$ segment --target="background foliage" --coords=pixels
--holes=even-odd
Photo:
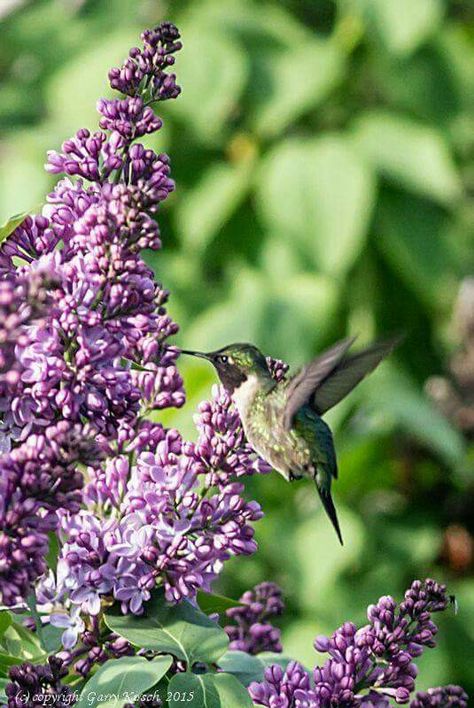
[[[423,657],[421,687],[456,681],[474,692],[474,602],[473,551],[474,451],[467,438],[434,407],[424,389],[427,378],[447,372],[449,356],[460,344],[451,314],[460,280],[474,272],[472,220],[474,183],[474,8],[461,0],[273,0],[204,0],[165,2],[142,0],[10,0],[0,5],[2,41],[0,48],[0,221],[18,211],[35,209],[52,183],[40,169],[47,148],[56,148],[80,126],[96,126],[95,99],[106,91],[106,71],[112,60],[118,64],[141,30],[165,17],[179,24],[185,45],[177,65],[183,97],[165,109],[165,126],[153,146],[170,153],[177,190],[161,217],[165,250],[152,258],[157,273],[172,293],[170,312],[183,327],[178,342],[192,348],[210,348],[235,340],[252,340],[266,352],[297,365],[340,336],[358,332],[360,344],[380,334],[404,331],[408,336],[396,355],[330,416],[336,433],[341,475],[335,489],[346,545],[341,549],[307,482],[289,486],[275,474],[250,481],[248,494],[261,502],[267,514],[256,530],[261,549],[255,557],[230,564],[219,589],[232,597],[259,580],[275,580],[283,586],[289,607],[283,622],[285,652],[313,665],[312,637],[331,630],[348,617],[361,622],[366,604],[387,592],[398,595],[413,578],[431,575],[448,581],[459,602],[459,613],[443,620],[439,649]],[[189,401],[183,410],[166,415],[165,422],[190,432],[195,403],[207,396],[215,376],[203,362],[182,362]]]

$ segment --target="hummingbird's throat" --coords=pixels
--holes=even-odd
[[[239,412],[241,418],[243,419],[246,415],[250,406],[254,399],[260,387],[257,375],[255,374],[251,374],[243,380],[232,392],[232,398]]]

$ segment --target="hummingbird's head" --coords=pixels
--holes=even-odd
[[[219,350],[207,353],[185,350],[181,350],[182,353],[206,359],[213,364],[223,385],[230,394],[249,378],[253,375],[258,377],[262,376],[267,377],[270,375],[265,357],[256,346],[246,343],[238,343],[226,346]]]

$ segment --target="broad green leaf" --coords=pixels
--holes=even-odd
[[[17,622],[13,621],[10,626],[6,629],[1,638],[1,643],[9,653],[15,657],[20,657],[24,660],[30,660],[34,661],[44,656],[45,652],[41,646],[38,636]],[[1,664],[3,659],[0,659]]]
[[[443,7],[441,0],[393,0],[358,0],[359,4],[363,6],[369,19],[375,27],[383,43],[390,52],[399,55],[404,55],[412,52],[436,30],[442,17]]]
[[[273,664],[277,664],[285,669],[290,659],[281,654],[269,652],[264,652],[254,656],[241,651],[229,650],[219,661],[219,666],[224,672],[229,673],[236,677],[243,685],[247,686],[254,681],[262,681],[265,669]]]
[[[202,612],[186,601],[174,606],[167,604],[164,598],[164,592],[156,592],[147,605],[145,616],[138,616],[107,613],[105,620],[111,630],[124,637],[137,646],[168,653],[187,662],[190,667],[197,661],[209,663],[215,662],[226,650],[229,641],[225,632]]]
[[[299,43],[284,51],[279,46],[270,51],[262,51],[257,57],[258,67],[266,84],[263,90],[257,84],[252,95],[251,111],[249,119],[256,131],[266,137],[273,137],[281,133],[289,124],[320,103],[337,84],[341,77],[344,57],[336,44],[328,40],[313,39],[303,44]]]
[[[68,60],[57,64],[56,70],[46,87],[49,119],[51,124],[61,131],[57,138],[57,144],[52,143],[49,147],[57,149],[63,140],[76,132],[80,126],[87,127],[94,131],[97,124],[97,98],[111,93],[107,80],[107,73],[110,66],[120,66],[125,58],[128,47],[136,44],[137,38],[135,28],[124,22],[118,31],[104,33],[100,42],[92,46],[86,43],[82,52],[68,58]]]
[[[183,242],[184,247],[193,251],[201,252],[225,224],[244,198],[251,185],[251,170],[253,166],[253,160],[246,160],[236,165],[222,162],[211,165],[192,189],[184,193],[176,207],[177,230]]]
[[[328,276],[301,274],[287,278],[282,289],[280,273],[264,275],[258,272],[245,269],[236,271],[233,279],[235,284],[229,298],[205,310],[187,329],[186,336],[190,346],[206,351],[222,346],[222,341],[235,341],[239,339],[256,342],[266,353],[285,358],[296,364],[301,363],[304,358],[313,355],[331,328],[337,305],[338,292],[335,284]]]
[[[11,666],[16,665],[23,663],[24,659],[20,657],[15,656],[1,652],[0,653],[0,676],[8,676],[9,670]]]
[[[360,517],[352,513],[338,501],[337,495],[335,499],[345,548],[340,547],[334,530],[322,508],[317,502],[315,497],[314,510],[309,516],[297,523],[295,532],[291,539],[294,561],[295,581],[298,585],[301,604],[312,611],[316,606],[320,612],[324,613],[324,606],[331,594],[333,585],[338,582],[337,577],[354,564],[362,552],[364,540],[364,528]],[[317,572],[316,574],[314,556],[308,549],[317,549]]]
[[[214,0],[202,0],[202,2],[191,4],[190,11],[186,16],[186,21],[194,25],[208,24],[216,33],[228,34],[237,39],[250,51],[254,45],[260,48],[272,45],[288,48],[308,41],[314,33],[281,5],[273,5],[269,4],[261,5],[245,0],[227,0],[225,4]]]
[[[199,591],[198,590],[197,598],[198,604],[201,610],[208,615],[211,614],[216,613],[223,614],[226,610],[234,607],[243,606],[243,603],[221,595]]]
[[[378,236],[376,243],[378,248],[397,275],[427,306],[445,309],[450,305],[456,286],[456,263],[452,239],[449,238],[449,221],[447,215],[435,205],[409,195],[389,194],[381,202],[376,220]]]
[[[367,385],[370,391],[369,404],[371,409],[378,415],[382,412],[385,421],[395,427],[403,429],[407,435],[418,440],[437,453],[450,465],[460,463],[464,453],[464,443],[459,433],[434,406],[410,379],[387,364],[382,372],[377,372],[368,380]]]
[[[366,114],[357,120],[354,127],[354,142],[375,169],[395,183],[405,188],[444,204],[449,204],[458,198],[461,192],[460,179],[453,161],[449,148],[441,134],[433,127],[416,122],[409,118],[386,112],[379,111]]]
[[[375,195],[374,181],[371,170],[347,139],[342,136],[334,135],[316,139],[292,139],[279,144],[266,158],[259,176],[257,199],[257,204],[263,220],[269,230],[293,240],[311,262],[324,272],[335,275],[342,275],[351,267],[363,249]]]
[[[0,244],[4,242],[8,237],[25,219],[28,215],[28,213],[22,213],[14,216],[7,220],[0,228]]]
[[[177,673],[171,680],[168,688],[169,708],[181,708],[184,701],[191,708],[252,708],[253,704],[246,689],[234,676],[225,673],[215,674],[209,673],[205,674]]]
[[[50,624],[46,624],[42,626],[41,636],[42,644],[45,649],[47,653],[55,653],[60,652],[62,648],[61,638],[64,630],[61,628],[53,626]]]
[[[13,620],[11,615],[9,611],[5,610],[4,610],[0,612],[0,637],[12,623]]]
[[[78,708],[93,708],[97,706],[104,708],[120,708],[130,702],[134,703],[139,697],[160,681],[172,664],[172,656],[159,656],[150,661],[142,657],[134,656],[107,661],[92,677],[83,688],[77,704]]]
[[[179,100],[173,106],[173,115],[178,115],[186,121],[187,129],[193,132],[202,141],[208,143],[218,142],[231,113],[235,109],[246,80],[248,69],[245,53],[229,36],[215,32],[211,24],[182,26],[182,34],[187,37],[183,47],[176,60],[176,69],[183,92]]]
[[[0,678],[0,702],[7,702],[7,697],[5,692],[5,688],[8,683],[9,683],[9,679],[4,678]]]

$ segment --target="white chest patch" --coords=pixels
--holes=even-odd
[[[249,405],[252,401],[259,388],[259,383],[256,375],[252,374],[232,393],[232,398],[239,412],[241,419],[245,417]]]

